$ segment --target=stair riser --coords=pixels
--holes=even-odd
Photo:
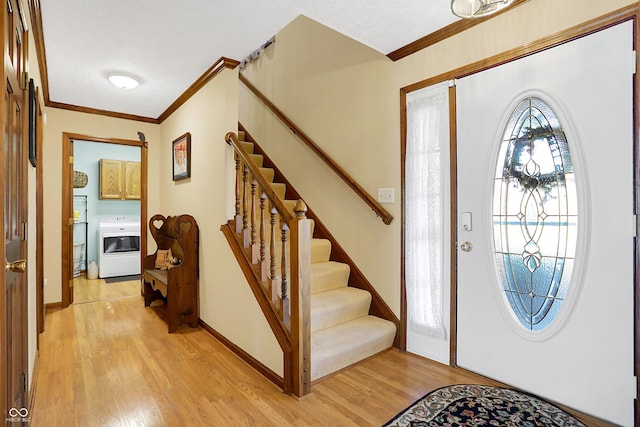
[[[365,316],[342,325],[312,333],[311,338],[311,377],[312,381],[349,366],[387,349],[392,346],[395,333],[395,324],[372,316]]]
[[[331,263],[316,263],[311,265],[311,293],[314,294],[331,290],[347,286],[350,272],[349,266],[345,264],[329,262]],[[323,264],[330,264],[332,268],[325,268]]]
[[[371,301],[371,295],[367,292],[352,288],[347,288],[315,294],[311,296],[311,331],[314,332],[318,330],[324,329],[359,318],[368,314]]]
[[[331,246],[329,240],[319,239],[312,239],[311,244],[311,263],[328,262],[331,252]],[[276,247],[275,256],[278,265],[277,270],[279,273],[281,262],[282,245],[281,241],[276,241]],[[270,255],[270,238],[267,238],[265,242],[265,256],[269,261]],[[288,251],[288,262],[290,258],[290,251]]]

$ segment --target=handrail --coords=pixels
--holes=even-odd
[[[305,133],[264,95],[241,74],[239,74],[239,80],[265,104],[280,120],[284,122],[291,131],[296,135],[314,152],[361,198],[374,212],[387,226],[393,220],[393,216],[386,210],[368,193],[341,167]]]

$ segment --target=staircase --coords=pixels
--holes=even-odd
[[[349,286],[350,265],[332,260],[332,243],[329,239],[311,238],[310,291],[310,313],[311,347],[310,380],[314,381],[363,360],[392,346],[396,333],[396,327],[394,323],[369,314],[373,295],[365,290]],[[238,135],[239,145],[249,156],[250,160],[270,183],[271,187],[279,198],[292,210],[298,200],[285,200],[286,184],[274,181],[275,169],[263,167],[263,155],[254,154],[254,144],[245,140],[245,133],[241,131]],[[312,235],[313,237],[315,223],[311,221]]]

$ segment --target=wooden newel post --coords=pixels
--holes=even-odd
[[[296,396],[303,396],[310,392],[311,385],[310,350],[311,346],[310,339],[310,287],[311,233],[310,220],[306,218],[307,206],[302,200],[298,200],[294,208],[296,216],[291,222],[290,227],[291,262],[290,271],[291,335],[294,353],[293,358],[293,391]]]

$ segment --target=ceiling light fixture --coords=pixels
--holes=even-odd
[[[120,73],[112,73],[107,76],[109,81],[115,86],[119,88],[126,89],[132,89],[138,86],[140,83],[139,79],[133,76]]]
[[[515,0],[451,0],[451,9],[454,14],[462,18],[478,18],[487,16],[493,14],[510,5]]]

